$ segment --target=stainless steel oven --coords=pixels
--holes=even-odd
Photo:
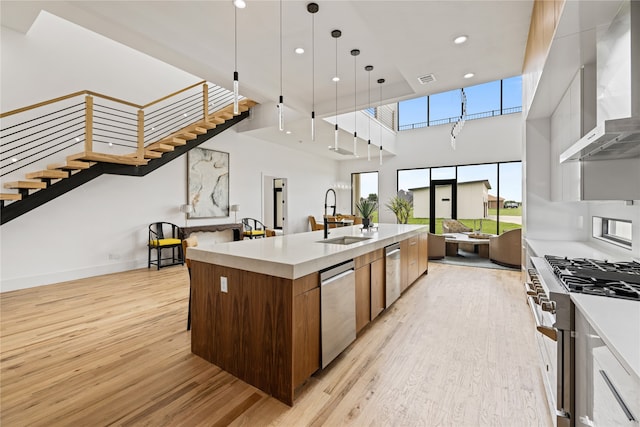
[[[599,298],[615,298],[626,299],[640,302],[640,262],[612,262],[583,258],[572,258],[545,255],[545,257],[531,257],[528,262],[527,278],[525,288],[538,333],[536,339],[541,356],[541,364],[554,424],[559,427],[590,426],[595,415],[603,412],[594,409],[603,405],[594,397],[590,400],[590,407],[580,404],[581,415],[576,411],[577,401],[583,402],[584,387],[578,388],[576,384],[593,383],[598,376],[592,374],[593,368],[581,362],[593,356],[584,352],[591,352],[595,345],[577,345],[577,336],[581,340],[597,338],[595,334],[577,330],[576,318],[580,318],[570,296],[571,293],[597,296]],[[630,420],[634,418],[626,415],[630,410],[621,412]],[[576,361],[581,364],[577,372]],[[575,376],[580,371],[580,380]],[[588,378],[593,375],[592,381]]]
[[[569,292],[555,279],[554,274],[549,265],[544,258],[533,257],[531,261],[532,266],[528,270],[528,279],[525,284],[528,302],[536,324],[536,341],[542,362],[541,367],[547,393],[547,398],[554,423],[557,427],[569,427],[574,425],[571,416],[575,407],[574,374],[575,376],[574,357],[575,344],[574,333],[575,329],[574,320],[575,308],[571,302]]]

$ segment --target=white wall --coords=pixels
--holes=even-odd
[[[0,291],[6,291],[143,267],[147,265],[147,228],[149,223],[162,220],[184,225],[186,220],[178,207],[187,200],[187,159],[183,156],[144,177],[127,177],[104,175],[0,227]],[[41,28],[41,21],[25,36],[2,27],[2,112],[80,90],[88,89],[139,103],[145,103],[201,80],[172,67],[78,27],[48,16]],[[240,204],[239,219],[244,216],[262,218],[263,202],[262,177],[266,175],[288,178],[289,232],[308,230],[307,215],[322,213],[324,192],[337,178],[337,163],[332,160],[313,157],[281,145],[268,143],[237,132],[232,127],[201,146],[230,153],[230,204]],[[188,225],[225,223],[233,221],[233,217],[226,218],[189,220]]]
[[[455,151],[451,146],[450,141],[451,126],[445,125],[398,132],[396,144],[397,155],[392,157],[383,157],[383,166],[379,165],[377,153],[369,163],[366,158],[340,162],[340,181],[350,182],[350,174],[354,172],[366,172],[379,171],[379,199],[382,206],[397,193],[397,169],[403,169],[485,163],[504,161],[516,161],[522,159],[522,118],[520,114],[510,114],[505,116],[467,121],[458,138]],[[380,210],[380,222],[396,223],[395,215],[383,206]],[[350,206],[350,192],[338,192],[338,206]]]

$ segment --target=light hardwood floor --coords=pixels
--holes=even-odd
[[[428,275],[422,276],[393,306],[362,332],[358,340],[324,371],[316,374],[303,387],[292,409],[190,353],[190,334],[186,329],[188,276],[185,268],[177,266],[158,271],[145,269],[0,294],[0,423],[3,427],[22,426],[180,425],[295,426],[550,426],[534,344],[534,326],[524,298],[518,272],[462,267],[431,263]]]

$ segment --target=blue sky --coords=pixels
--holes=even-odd
[[[494,110],[500,110],[500,80],[464,88],[467,101],[467,115],[486,112]],[[430,95],[430,120],[437,120],[460,116],[461,109],[461,90],[456,90]],[[508,200],[522,201],[522,191],[521,162],[515,163],[504,163],[500,165],[500,196]],[[458,168],[458,181],[462,182],[486,179],[490,182],[491,188],[488,192],[496,197],[498,189],[497,169],[495,164],[483,165],[462,166]],[[404,101],[399,103],[398,120],[400,126],[427,122],[427,96]],[[515,107],[521,107],[522,101],[521,76],[516,76],[511,78],[502,80],[503,110]],[[399,188],[406,190],[410,188],[424,187],[429,185],[429,169],[401,170],[399,177]],[[377,173],[362,174],[361,183],[362,197],[366,197],[371,193],[378,193],[378,177]],[[431,169],[434,179],[450,179],[455,178],[455,167]]]

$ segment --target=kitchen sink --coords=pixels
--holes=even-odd
[[[369,239],[372,237],[349,236],[343,236],[319,241],[317,243],[337,244],[342,245],[348,245],[364,241]]]

